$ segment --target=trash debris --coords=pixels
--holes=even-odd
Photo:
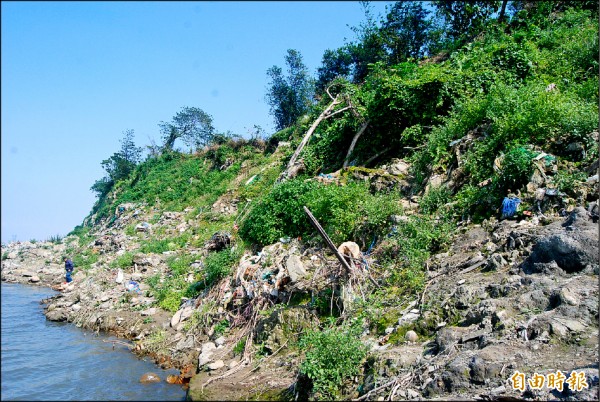
[[[254,175],[248,179],[245,183],[246,186],[252,183],[258,176],[259,175]]]
[[[126,287],[126,290],[130,292],[134,292],[134,291],[139,294],[141,294],[142,293],[140,289],[139,285],[136,281],[130,280],[125,287]]]
[[[520,198],[516,197],[508,198],[510,197],[505,197],[502,203],[502,219],[514,216],[517,211],[518,206],[521,202]]]
[[[219,251],[228,247],[231,245],[231,237],[229,233],[221,232],[216,232],[206,244],[206,249],[212,251]]]
[[[120,284],[121,283],[123,282],[124,276],[122,269],[119,269],[118,272],[115,282]]]

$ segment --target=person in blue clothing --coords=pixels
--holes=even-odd
[[[74,269],[74,265],[71,259],[65,257],[65,262],[66,278],[66,282],[68,283],[72,281],[72,277],[71,276]]]

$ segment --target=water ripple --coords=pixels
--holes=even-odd
[[[1,386],[2,400],[148,400],[185,401],[185,392],[181,387],[164,382],[146,385],[139,383],[140,375],[150,371],[155,372],[164,380],[168,374],[176,374],[177,370],[163,370],[150,362],[138,359],[125,348],[114,348],[103,339],[115,339],[101,335],[97,337],[68,324],[50,322],[45,319],[39,300],[50,296],[56,292],[38,287],[2,283],[1,292],[2,313],[1,318]]]

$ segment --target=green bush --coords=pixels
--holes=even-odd
[[[174,250],[175,246],[171,239],[155,239],[142,242],[140,248],[140,252],[145,253],[153,253],[160,254],[166,251]]]
[[[517,190],[527,183],[530,176],[533,171],[533,165],[532,161],[535,153],[523,147],[516,147],[509,150],[504,156],[498,179],[498,184],[499,190],[503,193],[510,189]]]
[[[316,232],[310,224],[302,206],[307,206],[335,243],[351,240],[364,244],[370,242],[374,235],[385,231],[390,224],[389,216],[400,212],[395,193],[371,195],[367,186],[361,183],[349,183],[344,186],[326,185],[313,181],[306,181],[296,179],[280,183],[255,204],[240,228],[240,235],[249,241],[264,245],[272,243],[285,236],[309,238],[315,236]]]
[[[424,214],[431,214],[436,212],[440,207],[449,202],[452,195],[451,190],[446,186],[442,186],[430,188],[428,192],[422,198],[419,203],[420,212]]]
[[[170,268],[173,275],[177,276],[185,274],[190,268],[190,264],[196,260],[197,256],[189,254],[185,254],[180,256],[171,256],[167,258],[166,263],[169,268]]]
[[[305,360],[301,363],[300,372],[306,375],[312,382],[313,390],[319,397],[332,400],[339,396],[339,392],[343,382],[358,373],[362,362],[366,356],[367,350],[366,346],[361,343],[355,331],[345,331],[338,328],[330,328],[323,331],[308,331],[299,341],[300,348],[305,351]]]
[[[390,273],[388,280],[389,284],[397,286],[404,292],[410,294],[418,292],[423,288],[426,278],[426,269],[425,262],[432,254],[441,250],[449,244],[453,231],[453,225],[447,218],[439,219],[424,216],[412,215],[408,220],[398,224],[392,236],[382,242],[381,246],[376,250],[376,255],[379,261],[387,267],[386,271]]]
[[[180,291],[174,290],[169,290],[159,299],[159,306],[164,309],[171,312],[176,312],[179,308],[181,304],[181,300],[182,294]]]

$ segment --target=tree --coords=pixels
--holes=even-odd
[[[312,102],[312,98],[314,85],[302,60],[302,57],[299,51],[292,49],[288,49],[285,57],[285,61],[288,67],[288,74],[285,78],[281,68],[277,66],[273,66],[267,70],[267,74],[271,80],[266,97],[267,103],[271,106],[270,113],[274,116],[276,128],[278,130],[291,126],[299,117],[307,112]]]
[[[436,0],[435,5],[437,9],[437,13],[444,19],[447,27],[447,35],[454,40],[459,40],[468,39],[476,35],[481,32],[486,21],[499,9],[501,1],[491,0],[478,0],[452,1]]]
[[[172,150],[176,140],[181,138],[184,143],[191,147],[200,148],[211,143],[215,132],[212,122],[212,117],[201,109],[196,107],[182,107],[182,110],[175,115],[171,122],[160,122],[159,125],[164,142],[164,149],[168,150]]]
[[[382,31],[385,45],[388,50],[391,64],[397,64],[405,61],[409,58],[420,59],[423,55],[428,53],[429,45],[431,41],[430,32],[433,22],[427,17],[431,12],[425,9],[422,2],[414,1],[398,1],[391,6],[382,27]]]
[[[315,87],[316,93],[322,93],[325,89],[337,77],[348,78],[351,72],[352,56],[347,47],[342,47],[335,50],[326,49],[323,55],[321,66],[317,70],[317,81]]]
[[[351,56],[353,65],[352,80],[355,83],[361,83],[368,74],[369,65],[381,61],[386,61],[387,55],[385,48],[381,29],[378,27],[374,17],[371,12],[371,8],[368,1],[361,1],[360,3],[363,8],[365,16],[365,21],[358,26],[351,28],[357,36],[358,41],[348,45],[348,49]]]
[[[129,176],[141,159],[142,147],[136,147],[133,140],[134,134],[134,130],[125,130],[123,139],[120,140],[121,144],[121,150],[115,153],[107,159],[102,161],[101,164],[107,175],[93,184],[91,190],[96,192],[99,197],[103,197],[111,190],[115,183]]]

